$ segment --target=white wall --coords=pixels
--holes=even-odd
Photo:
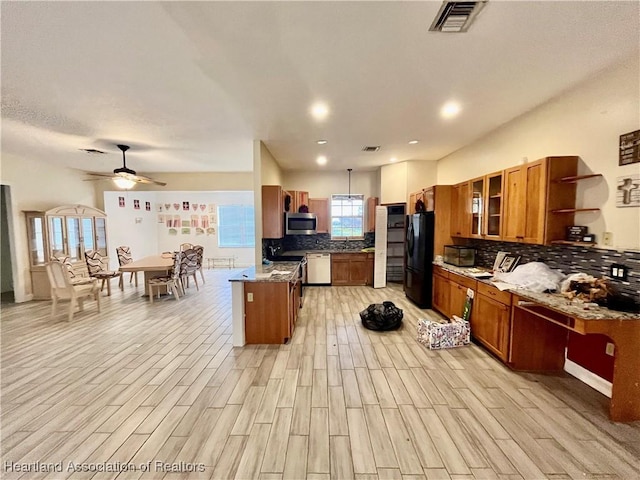
[[[401,203],[406,202],[408,197],[407,182],[407,173],[408,169],[407,162],[401,162],[382,166],[380,180],[380,203],[384,204],[389,203]]]
[[[133,191],[104,192],[104,210],[107,215],[107,231],[110,265],[110,269],[117,270],[118,262],[116,251],[117,246],[130,246],[134,260],[162,252],[158,246],[156,207],[157,192],[143,192],[132,190]],[[137,198],[140,203],[140,210],[134,209],[134,202]],[[119,207],[119,197],[125,197],[124,207]],[[144,202],[149,202],[151,206],[151,211],[146,211]]]
[[[96,207],[93,183],[83,181],[84,176],[79,171],[50,165],[43,161],[22,158],[2,152],[2,169],[0,173],[0,182],[11,187],[11,209],[9,223],[10,234],[13,238],[13,247],[14,289],[16,302],[31,300],[31,285],[27,231],[24,210],[45,211],[57,206],[68,204],[80,204]]]
[[[260,171],[261,185],[282,185],[282,170],[273,156],[261,140],[259,141],[261,170]]]
[[[105,211],[108,217],[109,248],[115,252],[115,248],[120,245],[126,245],[131,247],[134,260],[151,255],[157,255],[165,251],[177,251],[182,243],[198,244],[204,246],[204,257],[235,256],[237,266],[251,266],[254,261],[254,248],[224,248],[218,246],[218,225],[209,224],[215,229],[215,234],[211,235],[206,233],[199,234],[195,228],[190,227],[190,233],[182,234],[182,227],[177,228],[177,235],[172,235],[166,223],[159,222],[159,215],[165,221],[167,216],[180,216],[181,220],[190,221],[194,214],[200,219],[204,216],[214,215],[218,218],[217,205],[253,205],[253,191],[233,192],[183,192],[179,191],[155,192],[131,192],[104,192]],[[111,260],[111,268],[117,268],[117,259],[114,254]],[[205,209],[192,210],[193,204],[206,205]],[[120,207],[118,197],[125,196],[125,207]],[[182,205],[185,201],[189,202],[190,210],[184,211]],[[134,209],[134,202],[137,198],[140,202],[140,210]],[[146,211],[145,204],[148,200],[151,204],[151,211]],[[175,209],[174,204],[179,204],[179,210]],[[165,204],[171,204],[167,212]],[[210,211],[210,205],[214,206],[214,212]]]
[[[418,191],[436,184],[437,180],[437,161],[406,161],[407,169],[407,177],[406,181],[408,194]]]
[[[600,242],[604,231],[613,232],[613,241],[616,248],[640,249],[640,208],[619,208],[615,206],[617,177],[640,172],[640,163],[618,167],[619,135],[640,129],[640,60],[633,57],[589,80],[578,87],[548,102],[507,124],[483,138],[438,161],[438,184],[452,184],[519,164],[525,160],[532,161],[546,156],[567,155],[578,155],[583,159],[579,173],[602,173],[604,178],[587,180],[578,184],[578,207],[601,207],[600,214],[586,213],[576,215],[576,225],[587,225],[591,233],[595,233]]]
[[[348,193],[349,181],[349,177],[346,169],[342,171],[308,171],[304,172],[298,171],[285,171],[283,174],[283,182],[282,186],[287,190],[296,190],[309,192],[309,198],[328,198],[333,194],[344,194]],[[354,170],[351,174],[351,194],[363,194],[365,198],[379,196],[378,179],[378,175],[376,171],[360,171]]]
[[[153,184],[137,184],[132,191],[142,192],[143,191],[193,191],[197,192],[204,191],[242,191],[253,190],[253,172],[248,172],[228,173],[218,172],[172,173],[163,172],[159,173],[145,173],[145,175],[159,181],[165,182],[167,186],[161,186]],[[93,182],[95,186],[96,199],[100,204],[96,207],[103,209],[103,204],[104,192],[109,191],[119,191],[109,179],[104,181]]]

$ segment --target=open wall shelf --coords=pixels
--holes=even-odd
[[[569,176],[565,177],[555,180],[556,183],[576,183],[581,180],[598,177],[602,177],[602,174],[587,174],[589,175]]]

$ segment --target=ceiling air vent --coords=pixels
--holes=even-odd
[[[376,152],[380,150],[380,146],[366,146],[362,148],[362,151],[367,152]]]
[[[466,32],[474,19],[482,9],[488,0],[482,1],[470,1],[466,2],[444,1],[429,30],[431,31],[452,32]]]

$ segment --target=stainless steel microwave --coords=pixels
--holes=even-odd
[[[316,234],[317,226],[317,215],[314,213],[285,213],[285,226],[286,234],[309,235]]]

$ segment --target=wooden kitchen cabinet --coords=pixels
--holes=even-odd
[[[453,186],[451,197],[451,208],[450,212],[451,220],[451,228],[450,232],[452,237],[461,237],[465,238],[470,235],[471,219],[470,214],[471,210],[470,206],[471,202],[469,182],[463,182]]]
[[[412,214],[416,213],[416,203],[419,201],[426,205],[425,198],[425,189],[416,192],[410,193],[409,197],[408,208],[408,214]]]
[[[505,214],[503,236],[504,241],[531,243],[543,243],[544,225],[546,164],[543,159],[538,161],[505,170]]]
[[[308,201],[309,213],[316,213],[317,217],[317,221],[316,228],[317,233],[330,233],[330,221],[329,198],[309,198]]]
[[[375,254],[373,253],[367,253],[366,256],[366,285],[371,285],[372,287],[374,280],[374,262]]]
[[[449,311],[451,316],[455,315],[462,316],[467,298],[467,290],[470,289],[475,292],[477,289],[477,281],[473,279],[460,275],[454,274],[450,272],[449,275],[449,285],[450,289],[449,298]],[[472,311],[472,317],[473,315],[473,309]]]
[[[301,286],[300,281],[289,282],[289,314],[288,318],[289,332],[289,339],[293,334],[298,316],[300,305],[300,292]]]
[[[509,339],[511,323],[511,293],[499,290],[492,286],[478,281],[474,304],[474,309],[470,323],[472,336],[503,361],[507,361],[509,353]]]
[[[262,185],[262,220],[263,238],[270,239],[279,239],[284,237],[284,199],[282,187],[277,185]]]
[[[375,226],[376,208],[379,204],[378,197],[368,197],[366,203],[366,228],[365,232],[375,232]]]
[[[331,255],[331,281],[332,285],[365,285],[370,284],[373,274],[369,267],[373,264],[372,258],[368,258],[369,254],[359,252],[357,253],[335,253]]]
[[[485,185],[485,229],[486,239],[493,239],[497,240],[501,239],[502,233],[503,203],[503,172],[501,171],[486,176]]]
[[[427,211],[433,211],[435,219],[434,234],[434,256],[444,254],[444,245],[450,245],[454,242],[451,237],[451,207],[453,187],[449,185],[436,185],[423,190],[423,200]]]
[[[450,290],[449,273],[445,270],[437,266],[433,266],[433,286],[432,305],[432,309],[438,311],[448,318],[450,315]]]
[[[471,207],[470,214],[470,225],[469,236],[476,238],[482,238],[485,234],[485,176],[470,180],[469,185]]]
[[[502,239],[506,241],[536,244],[549,244],[555,241],[565,240],[567,227],[574,224],[576,193],[576,183],[560,181],[564,178],[577,176],[578,156],[564,156],[562,157],[547,157],[537,161],[505,170],[504,175],[504,214]]]
[[[469,217],[469,236],[473,238],[492,239],[500,239],[502,222],[502,194],[503,190],[502,185],[503,171],[498,172],[474,179],[469,182],[470,203],[471,207]]]
[[[244,282],[245,326],[245,340],[247,344],[284,344],[292,337],[300,305],[300,285],[298,280],[294,282]]]
[[[294,213],[298,212],[300,208],[304,205],[308,207],[309,205],[309,196],[308,192],[302,191],[292,191],[293,197],[293,211]]]

